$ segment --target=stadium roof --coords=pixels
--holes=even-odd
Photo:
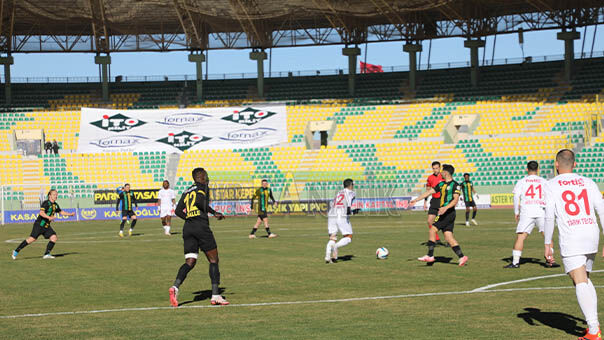
[[[604,23],[604,3],[600,0],[401,0],[0,0],[0,52],[7,53],[29,52],[86,52],[161,51],[282,47],[337,44],[350,45],[382,41],[415,41],[448,37],[478,37],[509,32],[565,28],[571,29],[576,27]]]

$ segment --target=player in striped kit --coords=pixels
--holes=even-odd
[[[559,175],[549,181],[545,187],[546,204],[545,209],[545,245],[551,244],[554,230],[554,223],[557,222],[561,255],[565,270],[575,285],[577,299],[588,326],[585,335],[579,340],[602,340],[597,313],[597,296],[595,288],[589,277],[599,247],[599,229],[596,217],[596,212],[600,220],[600,224],[604,226],[604,201],[597,185],[591,179],[572,173],[576,165],[574,151],[567,149],[563,149],[556,154],[555,166]],[[550,247],[545,247],[545,257],[549,259],[552,255]]]

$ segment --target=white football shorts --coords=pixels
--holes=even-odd
[[[564,263],[565,273],[569,273],[571,271],[581,267],[581,266],[585,266],[587,272],[591,272],[592,270],[596,254],[592,253],[593,254],[573,255],[575,256],[562,257],[563,265]]]
[[[516,231],[516,233],[525,233],[530,234],[535,226],[539,227],[538,228],[539,232],[544,232],[544,225],[545,221],[544,217],[530,217],[520,216]]]
[[[328,217],[328,231],[329,235],[336,234],[339,230],[342,235],[348,235],[353,234],[352,227],[348,217]]]

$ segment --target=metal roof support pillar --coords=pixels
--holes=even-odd
[[[485,40],[476,39],[476,40],[469,39],[464,41],[464,47],[468,48],[470,49],[471,63],[471,83],[474,88],[478,85],[479,75],[479,66],[478,49],[485,46]]]
[[[574,58],[574,40],[580,39],[580,33],[576,31],[564,31],[557,33],[557,39],[564,41],[564,49],[565,71],[565,78],[568,82],[572,79]]]
[[[257,60],[257,82],[258,98],[264,98],[264,62],[267,58],[267,53],[263,50],[254,50],[249,54],[250,60]]]
[[[205,62],[205,55],[202,53],[197,54],[191,53],[188,57],[188,61],[196,63],[196,98],[198,102],[202,101],[203,94],[202,85],[202,63]]]
[[[358,47],[350,48],[346,47],[342,49],[342,53],[344,56],[348,56],[348,92],[351,97],[354,96],[355,90],[356,62],[357,58],[360,54],[360,50]]]
[[[4,57],[0,57],[0,64],[4,65],[5,90],[5,101],[7,106],[11,105],[12,101],[11,86],[11,79],[10,70],[11,66],[14,62],[14,61],[13,57],[9,55],[9,56]]]
[[[403,46],[403,51],[409,53],[409,88],[414,91],[416,90],[416,84],[417,62],[417,53],[422,51],[422,44],[413,44],[409,43],[404,45]]]
[[[108,76],[108,65],[111,64],[111,57],[108,55],[102,56],[98,54],[95,58],[95,64],[101,65],[101,71],[102,93],[102,100],[108,102],[109,100],[109,90],[108,85],[109,81]]]

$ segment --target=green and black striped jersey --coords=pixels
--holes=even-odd
[[[464,196],[464,201],[469,202],[470,202],[474,201],[473,196],[473,185],[472,181],[465,181],[465,180],[461,183],[461,187],[463,198]]]
[[[456,181],[453,180],[449,182],[442,181],[433,189],[437,192],[440,192],[441,195],[440,200],[440,207],[444,207],[454,200],[454,195],[461,195],[460,186]]]
[[[56,214],[61,212],[61,208],[59,206],[57,202],[50,202],[50,200],[45,200],[41,205],[41,206],[40,210],[45,212],[47,216],[51,217]],[[50,224],[50,221],[46,218],[43,217],[39,215],[36,220],[35,223],[47,228]]]

